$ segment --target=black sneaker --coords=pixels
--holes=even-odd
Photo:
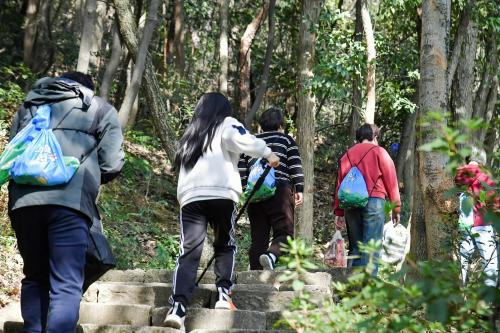
[[[169,311],[164,321],[164,326],[180,330],[181,332],[185,332],[185,328],[184,323],[186,314],[186,310],[184,305],[182,303],[178,302],[174,302],[171,309]]]
[[[236,310],[236,307],[233,302],[230,295],[230,291],[228,289],[221,287],[217,287],[218,293],[218,300],[215,304],[215,309],[217,309]]]
[[[268,253],[263,253],[259,258],[259,262],[262,266],[264,270],[268,270],[273,271],[275,267],[275,261],[272,256]]]

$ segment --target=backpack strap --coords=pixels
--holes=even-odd
[[[348,150],[346,151],[346,155],[351,166],[351,167],[355,166],[356,168],[367,155],[370,151],[378,147],[374,145],[374,146],[367,150],[366,152],[360,160],[354,165],[351,160],[348,153]]]

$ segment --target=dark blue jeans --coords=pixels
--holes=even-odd
[[[89,232],[89,219],[84,215],[74,210],[60,206],[48,205],[27,207],[14,210],[9,214],[17,239],[20,252],[24,262],[23,271],[26,277],[22,280],[21,299],[21,310],[24,322],[24,333],[75,333],[77,324],[84,278],[85,255],[88,244]]]
[[[382,239],[385,220],[385,215],[384,211],[385,199],[370,197],[367,206],[363,208],[345,210],[345,218],[349,241],[349,256],[359,256],[359,258],[352,260],[352,266],[366,266],[370,257],[365,253],[361,253],[358,243],[366,244],[371,240],[378,241]],[[372,274],[376,275],[378,270],[378,259],[380,255],[380,251],[374,253],[375,270]]]

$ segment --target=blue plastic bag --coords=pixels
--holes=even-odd
[[[79,160],[74,157],[63,157],[61,148],[55,136],[50,128],[50,119],[51,109],[49,105],[43,105],[38,108],[37,112],[32,121],[32,125],[37,129],[23,139],[28,143],[23,153],[16,158],[10,170],[10,176],[16,183],[23,184],[47,186],[52,186],[68,183],[77,170],[80,164]]]
[[[267,200],[273,196],[274,196],[276,189],[276,183],[275,172],[274,168],[271,168],[270,171],[265,178],[263,183],[259,189],[255,193],[249,202],[258,202]],[[244,194],[244,198],[248,197],[252,191],[256,183],[260,177],[264,173],[265,167],[264,160],[259,159],[250,167],[250,171],[248,179],[247,186],[246,190]]]
[[[30,123],[24,128],[7,144],[5,149],[0,156],[0,186],[7,182],[10,177],[10,170],[13,164],[17,157],[23,153],[28,145],[33,139],[36,136],[40,133],[35,127],[34,123]]]
[[[365,180],[360,170],[354,165],[349,171],[342,181],[339,188],[338,193],[339,206],[343,209],[362,208],[367,205],[369,196]]]

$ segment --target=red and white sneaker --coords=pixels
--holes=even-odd
[[[222,287],[217,287],[218,293],[218,300],[215,304],[215,309],[217,309],[236,310],[237,309],[232,300],[230,296],[231,292],[227,289]]]

